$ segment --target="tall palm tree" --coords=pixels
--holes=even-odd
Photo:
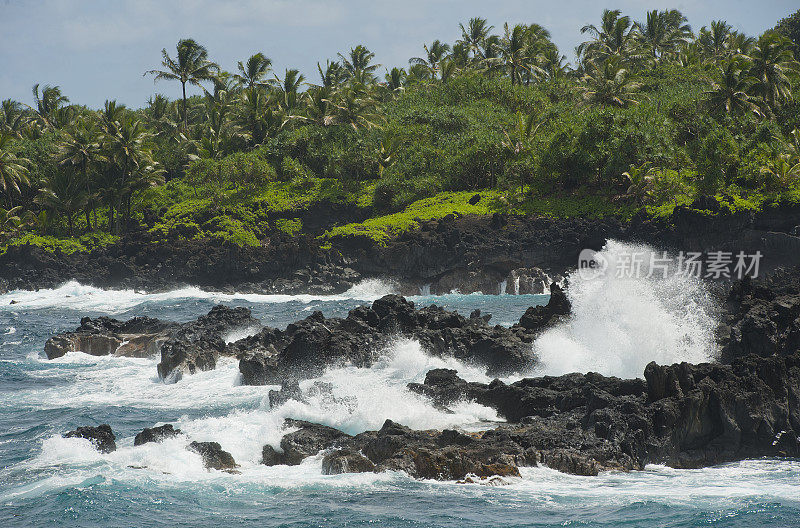
[[[248,58],[246,62],[238,61],[238,67],[239,73],[234,75],[234,78],[241,87],[253,88],[257,86],[265,86],[269,83],[265,79],[271,69],[272,61],[262,53],[258,52]]]
[[[10,208],[11,204],[11,195],[12,191],[20,194],[20,185],[28,184],[29,178],[29,172],[27,166],[31,162],[24,158],[17,157],[9,148],[10,147],[11,135],[4,133],[0,133],[0,184],[5,195]]]
[[[622,65],[622,61],[617,57],[611,57],[601,64],[591,61],[587,64],[586,71],[582,79],[584,86],[584,95],[587,101],[600,104],[619,107],[624,107],[639,103],[632,98],[632,94],[638,90],[640,86],[629,78],[628,72]]]
[[[151,135],[140,120],[136,119],[134,115],[129,114],[124,116],[118,126],[115,134],[106,136],[104,148],[108,151],[107,158],[112,161],[111,168],[112,178],[109,185],[103,190],[109,202],[110,212],[109,223],[111,228],[119,234],[123,219],[129,217],[131,197],[136,188],[137,182],[141,179],[143,174],[158,173],[158,168],[145,144]]]
[[[424,49],[426,53],[426,57],[414,57],[409,60],[410,64],[414,65],[418,64],[423,66],[429,70],[431,77],[434,81],[440,68],[440,64],[447,55],[450,50],[450,46],[447,44],[442,42],[437,39],[429,46],[424,44]]]
[[[90,215],[95,209],[96,189],[89,172],[91,168],[96,167],[107,159],[102,155],[101,138],[93,119],[78,119],[70,129],[66,130],[59,145],[58,163],[62,166],[71,168],[79,175],[86,194],[86,206],[85,210],[87,230],[91,229]],[[95,211],[94,224],[96,230],[97,224],[96,213]]]
[[[752,87],[753,91],[760,97],[766,109],[771,109],[776,107],[792,98],[792,85],[790,76],[800,71],[800,65],[794,58],[791,48],[791,42],[786,38],[774,32],[767,32],[760,37],[750,56],[752,63],[749,74],[755,81]]]
[[[487,20],[479,17],[472,17],[465,28],[463,23],[459,25],[463,36],[457,42],[463,44],[468,52],[471,52],[473,61],[477,61],[483,58],[483,46],[493,27],[487,24]]]
[[[500,49],[501,61],[510,75],[511,79],[512,85],[516,84],[521,78],[522,71],[525,67],[527,47],[527,27],[521,24],[517,24],[511,29],[507,22],[504,26],[505,34],[500,44]]]
[[[711,22],[710,28],[702,27],[697,37],[697,41],[707,57],[717,57],[727,53],[729,40],[732,30],[732,26],[723,20],[716,20]]]
[[[647,50],[653,60],[658,61],[664,57],[676,53],[680,45],[688,40],[692,33],[685,16],[679,11],[674,9],[662,11],[653,10],[648,12],[645,23],[637,22],[635,26],[637,33],[637,38],[642,46]]]
[[[741,57],[735,57],[725,60],[719,68],[717,81],[712,82],[711,90],[704,92],[707,97],[706,103],[711,113],[724,114],[733,114],[749,112],[760,115],[760,109],[748,92],[751,86],[746,71],[749,65],[747,60]]]
[[[201,82],[212,79],[219,68],[216,64],[208,60],[208,54],[207,49],[192,39],[181,39],[177,45],[177,54],[175,60],[170,56],[166,49],[162,49],[162,65],[165,70],[150,70],[144,73],[154,75],[154,82],[162,79],[180,81],[182,90],[183,127],[185,131],[188,126],[188,116],[187,107],[186,84],[201,86]]]
[[[349,80],[365,85],[375,83],[375,70],[381,65],[371,63],[376,55],[363,45],[358,45],[354,48],[352,48],[347,56],[340,53],[338,55]]]
[[[33,109],[36,113],[40,123],[45,128],[58,128],[59,122],[57,114],[64,104],[69,102],[68,98],[62,94],[60,87],[56,86],[45,85],[41,91],[39,90],[40,84],[33,85],[32,91],[36,105]]]
[[[580,44],[577,50],[579,55],[591,60],[601,61],[611,56],[618,56],[627,59],[633,45],[633,24],[629,16],[621,16],[621,10],[603,10],[600,28],[590,23],[581,28],[581,34],[589,33],[594,39]]]
[[[300,88],[305,81],[305,77],[296,69],[286,69],[284,79],[280,79],[276,74],[275,79],[279,94],[281,99],[280,104],[284,112],[289,113],[298,107],[299,101],[299,94]]]

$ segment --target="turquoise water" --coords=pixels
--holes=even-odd
[[[187,321],[207,312],[216,303],[248,307],[266,324],[280,327],[320,309],[327,315],[344,315],[350,309],[390,291],[390,286],[373,281],[337,297],[233,295],[209,294],[192,289],[154,295],[103,291],[72,283],[55,290],[0,295],[0,526],[220,526],[474,526],[795,526],[800,524],[800,462],[784,460],[756,460],[700,470],[674,470],[654,465],[639,473],[606,473],[596,477],[575,477],[543,468],[523,468],[522,478],[506,480],[502,486],[487,486],[413,480],[400,473],[322,476],[320,457],[313,457],[296,467],[266,467],[258,464],[262,445],[279,443],[285,416],[329,424],[352,434],[379,427],[387,417],[416,428],[459,427],[469,430],[490,428],[499,420],[493,410],[465,401],[446,414],[404,388],[409,381],[421,381],[430,368],[451,367],[470,380],[489,380],[478,367],[427,356],[414,341],[397,340],[372,369],[335,368],[301,386],[308,396],[308,403],[289,402],[275,410],[268,407],[268,387],[240,386],[236,361],[223,360],[217,370],[189,376],[170,386],[156,378],[155,359],[99,358],[77,353],[49,362],[40,354],[45,340],[54,333],[75,328],[82,316],[109,314],[121,319],[142,315]],[[493,322],[507,325],[515,322],[528,306],[545,303],[547,296],[444,295],[413,298],[419,304],[435,303],[467,314],[476,308],[493,315]],[[565,363],[573,369],[590,364],[588,339],[595,339],[598,330],[578,320],[571,326],[557,329],[544,340],[578,358]],[[241,464],[241,475],[204,470],[198,456],[184,449],[190,440],[219,441]],[[103,456],[82,439],[63,439],[60,434],[78,425],[109,423],[117,435],[118,451]],[[171,422],[185,433],[164,443],[133,447],[133,437],[142,427]],[[637,326],[635,313],[612,334],[636,342],[636,333],[651,327]],[[581,310],[595,302],[606,302],[617,287],[583,293]],[[544,357],[557,357],[559,348],[542,350]],[[653,344],[643,355],[663,353]],[[653,312],[639,315],[652,320]]]

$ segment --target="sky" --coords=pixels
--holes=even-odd
[[[459,23],[477,15],[486,18],[500,34],[504,23],[537,23],[546,27],[568,61],[574,60],[574,48],[584,39],[579,28],[588,23],[598,24],[605,7],[618,9],[640,21],[650,9],[677,8],[684,13],[695,31],[715,19],[725,19],[736,29],[755,36],[800,7],[798,0],[683,0],[661,1],[618,0],[614,3],[579,0],[546,1],[530,0],[149,0],[0,0],[0,99],[10,98],[32,104],[31,88],[35,83],[58,85],[72,102],[99,109],[107,98],[137,108],[145,105],[149,97],[158,92],[176,99],[180,93],[180,84],[142,76],[145,71],[160,67],[162,47],[174,57],[177,40],[191,37],[207,47],[210,58],[229,71],[235,71],[237,62],[260,50],[273,60],[274,69],[281,77],[285,68],[299,68],[310,81],[318,81],[316,66],[362,42],[376,54],[376,61],[385,67],[406,66],[409,57],[423,55],[422,45],[438,38],[451,43],[460,36]]]

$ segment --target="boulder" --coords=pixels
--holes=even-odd
[[[174,437],[182,433],[180,429],[174,429],[171,424],[167,424],[161,426],[150,428],[146,428],[135,436],[134,442],[134,446],[138,446],[150,442],[160,442],[165,439]]]
[[[179,379],[184,372],[192,374],[199,371],[215,369],[218,358],[227,353],[226,345],[224,338],[233,330],[261,325],[253,318],[249,309],[241,307],[233,308],[217,305],[208,314],[182,326],[172,334],[161,346],[161,360],[158,366],[159,376],[163,379],[170,378]]]
[[[186,448],[201,455],[204,465],[208,469],[214,469],[224,471],[230,471],[238,467],[232,455],[226,451],[222,450],[221,445],[216,442],[200,442],[194,441]]]
[[[108,424],[104,424],[95,427],[91,426],[83,426],[79,427],[75,430],[66,433],[63,437],[70,438],[84,438],[90,440],[95,447],[102,453],[109,453],[116,450],[116,446],[115,442],[116,438],[111,428]]]

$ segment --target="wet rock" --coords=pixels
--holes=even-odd
[[[301,389],[297,380],[286,380],[278,391],[272,390],[269,391],[269,400],[271,408],[275,408],[292,399],[301,402],[305,401]]]
[[[91,318],[86,317],[81,320],[81,325],[74,332],[68,332],[51,337],[45,344],[44,350],[48,359],[55,359],[68,353],[78,351],[97,356],[110,355],[114,354],[131,357],[150,357],[159,353],[160,346],[179,325],[147,317],[137,317],[124,322],[107,317]]]
[[[488,325],[488,317],[466,317],[432,305],[417,310],[413,303],[397,295],[389,295],[377,300],[370,307],[362,306],[351,311],[346,318],[325,318],[321,312],[316,312],[307,318],[290,325],[283,331],[265,327],[260,333],[229,345],[227,353],[240,358],[240,370],[244,384],[276,384],[288,379],[318,376],[328,366],[346,363],[361,367],[369,367],[393,338],[404,336],[418,340],[426,351],[432,355],[456,358],[484,365],[491,374],[506,374],[529,367],[534,360],[530,348],[531,337],[526,337],[526,328],[512,329]]]
[[[222,450],[221,445],[216,442],[200,442],[194,441],[186,448],[201,455],[204,465],[208,469],[213,469],[225,471],[234,470],[238,465],[231,454],[226,451]]]
[[[360,453],[345,449],[339,449],[328,454],[323,458],[322,465],[323,474],[328,475],[347,473],[354,473],[371,472],[375,470],[375,464]]]
[[[171,424],[167,424],[161,426],[150,428],[146,428],[135,436],[134,442],[134,446],[138,446],[150,442],[160,442],[166,439],[174,437],[182,433],[180,429],[174,429]]]
[[[523,328],[528,331],[540,331],[556,323],[569,314],[571,310],[571,304],[562,288],[555,283],[551,285],[550,298],[547,305],[528,308],[521,318],[518,326]]]
[[[331,427],[300,420],[287,419],[283,427],[298,428],[298,430],[284,435],[280,443],[282,453],[278,453],[271,446],[266,445],[262,451],[262,462],[266,465],[299,465],[306,457],[315,455],[321,451],[331,447],[336,443],[350,436]]]
[[[208,314],[182,326],[172,334],[161,346],[161,360],[157,367],[160,378],[179,379],[184,372],[192,374],[198,371],[215,369],[219,356],[226,355],[226,345],[224,338],[233,330],[261,325],[252,315],[249,309],[241,307],[233,308],[217,305]]]
[[[89,426],[82,426],[63,435],[67,438],[84,438],[90,440],[101,453],[108,453],[116,451],[115,436],[111,428],[108,424],[104,424],[95,427]]]

